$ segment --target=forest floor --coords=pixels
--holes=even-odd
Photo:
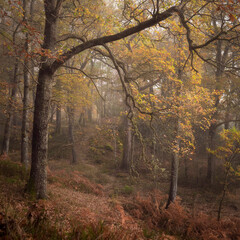
[[[222,213],[222,219],[219,223],[216,219],[220,194],[212,193],[209,189],[197,188],[192,188],[184,186],[179,186],[179,197],[176,204],[172,204],[168,210],[165,209],[169,184],[167,180],[163,177],[161,182],[155,181],[149,176],[134,177],[125,172],[119,170],[118,164],[120,157],[120,150],[112,147],[110,132],[106,128],[90,125],[83,130],[76,130],[76,144],[78,163],[74,165],[70,164],[70,148],[66,141],[60,137],[52,136],[49,149],[48,186],[48,200],[35,201],[31,196],[22,194],[28,176],[19,163],[14,165],[8,160],[0,159],[0,239],[111,239],[204,239],[240,239],[240,195],[232,194],[227,196]],[[14,154],[11,159],[16,158]]]

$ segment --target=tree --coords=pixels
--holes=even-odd
[[[21,162],[27,167],[29,160],[29,135],[30,129],[29,131],[30,126],[29,122],[30,110],[30,79],[29,74],[30,68],[29,47],[29,33],[30,32],[26,31],[25,36],[24,51],[25,49],[24,64],[23,68],[24,84],[24,89],[23,104],[22,121],[21,142]],[[34,0],[31,0],[29,4],[27,0],[23,0],[23,20],[24,24],[28,25],[28,21],[30,22],[32,21]]]

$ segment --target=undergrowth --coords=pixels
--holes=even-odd
[[[59,183],[64,187],[70,188],[76,191],[84,192],[85,193],[99,195],[103,195],[103,187],[102,185],[91,182],[89,179],[83,176],[82,175],[79,171],[76,171],[76,170],[70,173],[67,173],[67,172],[63,170],[58,170],[60,171],[56,171],[53,175],[50,171],[49,174],[48,181],[53,183],[54,182]]]
[[[119,213],[121,221],[119,223],[112,218],[112,222],[102,220],[94,219],[87,221],[83,215],[78,221],[74,221],[65,217],[58,212],[51,201],[40,201],[31,203],[29,207],[25,203],[3,204],[1,201],[0,224],[0,239],[46,239],[93,240],[97,239],[106,240],[116,240],[123,239],[127,240],[136,239],[194,239],[210,240],[221,239],[232,239],[236,240],[240,238],[240,219],[225,219],[219,222],[206,215],[200,213],[196,216],[193,216],[189,213],[177,202],[171,205],[169,209],[165,209],[165,196],[158,191],[157,190],[145,197],[138,194],[130,201],[126,201],[122,207],[118,202],[115,208]],[[135,224],[128,224],[131,222]]]
[[[9,208],[13,209],[17,205],[5,206],[1,205],[1,208],[5,210],[5,212],[0,212],[0,239],[28,239],[45,240],[49,239],[53,240],[57,239],[76,240],[94,240],[99,239],[103,240],[134,239],[141,239],[139,233],[133,229],[133,231],[128,230],[124,226],[120,226],[112,224],[108,224],[103,221],[96,220],[90,221],[86,221],[84,217],[78,222],[75,222],[69,219],[63,218],[59,219],[59,214],[53,206],[53,204],[48,201],[39,201],[32,204],[28,207],[21,205],[21,208],[18,208],[18,212],[9,211]]]
[[[139,194],[130,202],[126,202],[124,205],[124,209],[131,214],[134,218],[139,219],[146,223],[148,228],[158,231],[162,231],[167,232],[172,235],[181,237],[183,239],[190,239],[188,240],[197,239],[207,240],[224,239],[240,239],[240,219],[235,218],[229,219],[224,219],[219,222],[215,219],[211,218],[207,215],[200,212],[197,215],[193,216],[182,207],[178,201],[170,205],[169,209],[165,209],[166,198],[159,191],[155,191],[146,197],[144,197]]]
[[[11,160],[3,156],[0,159],[0,175],[6,178],[6,181],[10,182],[25,181],[28,179],[29,174],[29,170],[28,170],[20,163],[11,161]]]
[[[240,218],[225,218],[218,222],[217,220],[203,213],[191,213],[181,205],[179,199],[166,210],[165,205],[167,196],[156,190],[153,190],[149,193],[135,194],[136,190],[134,185],[125,184],[120,190],[121,196],[112,199],[108,197],[102,185],[94,183],[84,176],[82,172],[75,170],[76,166],[69,167],[69,171],[60,169],[53,171],[48,170],[48,182],[60,188],[63,194],[69,193],[66,199],[71,202],[68,209],[60,195],[54,196],[56,201],[57,197],[62,204],[61,209],[53,198],[43,201],[34,201],[24,198],[20,193],[21,189],[29,176],[29,172],[20,164],[3,157],[0,161],[0,187],[2,191],[0,195],[0,239],[37,239],[90,240],[98,239],[105,240],[160,239],[206,240],[227,239],[236,240],[240,239]],[[104,207],[102,212],[97,215],[92,208],[86,206],[86,203],[81,202],[73,208],[74,203],[76,203],[72,197],[73,193],[82,193],[90,199],[95,199],[93,204],[95,209],[99,210],[99,206],[103,207],[103,202],[100,206],[100,201],[104,202]],[[82,207],[78,214],[73,211]],[[13,182],[15,184],[7,184]]]

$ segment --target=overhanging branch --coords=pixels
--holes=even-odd
[[[155,25],[160,22],[172,16],[174,13],[179,11],[180,6],[174,6],[161,13],[158,13],[148,20],[144,21],[133,27],[127,29],[118,33],[98,38],[87,41],[85,41],[82,43],[72,48],[68,51],[61,55],[62,60],[61,61],[57,60],[53,63],[52,67],[52,71],[55,72],[58,68],[75,55],[85,50],[99,45],[103,45],[107,43],[116,41],[124,38],[139,32],[150,27]]]

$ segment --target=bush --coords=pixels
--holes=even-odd
[[[0,159],[0,175],[4,176],[13,180],[20,180],[24,181],[28,179],[29,174],[29,170],[26,170],[26,169],[22,164],[14,162],[8,159]]]

